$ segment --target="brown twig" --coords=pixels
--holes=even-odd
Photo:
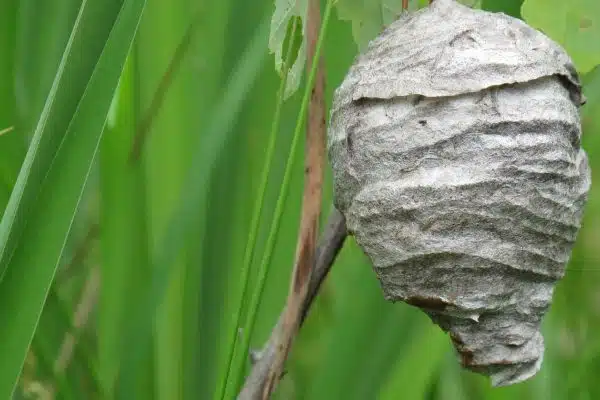
[[[317,60],[317,69],[314,86],[312,89],[308,112],[308,121],[306,133],[305,178],[302,213],[295,261],[292,277],[291,285],[281,326],[281,332],[275,346],[275,356],[274,361],[271,365],[263,390],[262,399],[268,399],[278,382],[302,317],[303,305],[307,296],[313,267],[321,206],[323,171],[325,147],[325,106],[324,95],[325,81],[324,64],[322,57]],[[320,0],[309,0],[306,25],[307,35],[307,68],[308,72],[312,68],[321,23],[320,6]]]
[[[402,10],[407,10],[409,5],[409,0],[402,0]]]
[[[189,25],[185,33],[177,47],[163,76],[152,98],[150,105],[140,123],[138,124],[129,158],[129,162],[133,164],[138,161],[154,120],[158,114],[168,91],[171,86],[173,79],[190,47],[195,29],[198,25],[199,14]]]
[[[302,306],[300,324],[303,323],[322,285],[346,239],[347,235],[345,220],[340,212],[333,208],[326,227],[319,241],[315,254],[314,266],[309,285],[307,295]],[[252,372],[247,378],[238,400],[255,400],[261,398],[271,367],[275,363],[276,349],[276,344],[280,343],[286,311],[285,307],[280,316],[277,324],[272,331],[268,341],[261,351],[256,354]]]

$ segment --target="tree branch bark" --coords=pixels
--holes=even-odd
[[[270,366],[264,386],[261,398],[267,400],[275,388],[281,375],[302,318],[303,305],[308,293],[313,268],[321,205],[323,170],[325,155],[325,125],[326,111],[324,95],[325,83],[324,63],[322,57],[315,60],[316,48],[321,24],[320,5],[320,0],[309,0],[308,5],[306,25],[307,53],[306,65],[308,74],[316,61],[317,66],[314,86],[311,93],[306,131],[305,178],[302,213],[295,260],[290,288],[283,317],[280,324],[281,334],[277,336],[277,341],[274,347],[275,352],[273,362]]]
[[[321,237],[315,253],[314,265],[307,293],[302,308],[300,324],[303,323],[324,281],[345,241],[347,234],[346,224],[343,215],[333,207],[327,225]],[[276,357],[276,346],[281,339],[283,323],[285,316],[285,307],[272,331],[269,340],[257,356],[251,373],[247,378],[243,388],[239,395],[237,400],[254,400],[261,399],[268,376]]]

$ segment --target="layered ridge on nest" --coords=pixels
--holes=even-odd
[[[359,57],[334,97],[328,147],[333,168],[336,206],[346,215],[348,227],[372,261],[386,297],[423,308],[451,337],[465,367],[491,376],[494,385],[506,385],[527,379],[538,371],[545,351],[539,325],[551,302],[554,284],[562,276],[578,231],[590,182],[588,163],[580,143],[579,109],[581,97],[577,75],[564,51],[540,33],[507,16],[470,10],[450,0],[437,0],[431,8],[398,20],[373,42],[365,54]]]
[[[451,0],[436,0],[431,6],[414,13],[405,13],[370,43],[366,51],[358,56],[341,86],[337,90],[332,111],[348,103],[365,98],[372,99],[385,99],[415,95],[431,97],[442,97],[477,92],[490,87],[530,81],[546,76],[559,75],[573,88],[573,94],[579,94],[580,84],[574,65],[565,51],[546,36],[519,20],[503,14],[474,10]]]

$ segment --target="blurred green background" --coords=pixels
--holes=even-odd
[[[237,312],[241,270],[281,81],[267,46],[274,1],[148,0],[109,110],[107,123],[75,215],[64,211],[70,229],[55,272],[51,268],[46,277],[53,280],[13,397],[19,399],[213,399],[226,366],[232,317]],[[281,399],[600,399],[600,267],[600,190],[593,184],[582,230],[565,278],[557,286],[553,305],[545,320],[544,333],[547,348],[542,369],[532,380],[507,388],[491,389],[487,379],[462,370],[447,336],[421,312],[407,305],[386,303],[368,261],[352,239],[348,240],[294,345],[285,376],[274,397]],[[0,136],[0,210],[6,207],[71,33],[82,7],[97,7],[82,23],[102,21],[102,7],[122,1],[66,0],[0,0],[0,129],[14,127]],[[592,1],[568,2],[527,0],[525,9],[539,27],[576,53],[588,102],[583,111],[583,142],[595,176],[600,166],[600,68],[593,68],[600,53],[600,8]],[[266,341],[284,303],[295,252],[303,187],[303,146],[301,142],[293,169],[291,183],[251,343],[257,349]],[[324,42],[327,103],[362,45],[379,30],[383,22],[379,12],[398,9],[398,1],[341,0],[332,15]],[[284,103],[249,282],[252,291],[279,193],[303,91],[302,87]],[[35,216],[60,200],[61,187],[45,183],[43,195],[22,210],[24,233],[18,242],[24,267],[35,254],[43,254],[42,220]],[[7,257],[8,271],[0,284],[0,329],[27,344],[29,337],[16,329],[25,306],[6,288],[20,276],[14,269],[15,259]],[[521,0],[482,0],[472,5],[520,17]],[[59,113],[77,84],[77,73],[67,68],[53,110]],[[95,45],[96,36],[83,32],[69,59],[76,66],[87,55],[76,46]],[[326,166],[322,226],[332,204],[331,173]],[[50,158],[45,165],[51,165],[56,183],[68,179],[71,169],[59,170]],[[24,268],[22,282],[44,279]],[[30,326],[35,327],[38,312],[32,307]],[[0,354],[0,364],[11,349],[7,344]],[[66,164],[74,155],[61,147]],[[578,24],[586,14],[592,26]],[[582,34],[569,30],[574,22]],[[86,104],[95,111],[92,95]],[[412,9],[425,2],[410,1]]]

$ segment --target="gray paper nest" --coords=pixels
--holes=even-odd
[[[386,298],[420,307],[449,334],[465,368],[491,376],[493,386],[513,384],[533,376],[540,368],[544,350],[540,323],[551,302],[554,285],[562,277],[580,226],[591,178],[587,158],[580,146],[581,132],[579,114],[582,97],[578,78],[569,56],[557,44],[519,20],[507,16],[472,10],[451,0],[436,0],[431,7],[402,17],[386,29],[355,62],[335,96],[329,130],[328,149],[333,168],[336,206],[346,217],[349,230],[372,261]]]

